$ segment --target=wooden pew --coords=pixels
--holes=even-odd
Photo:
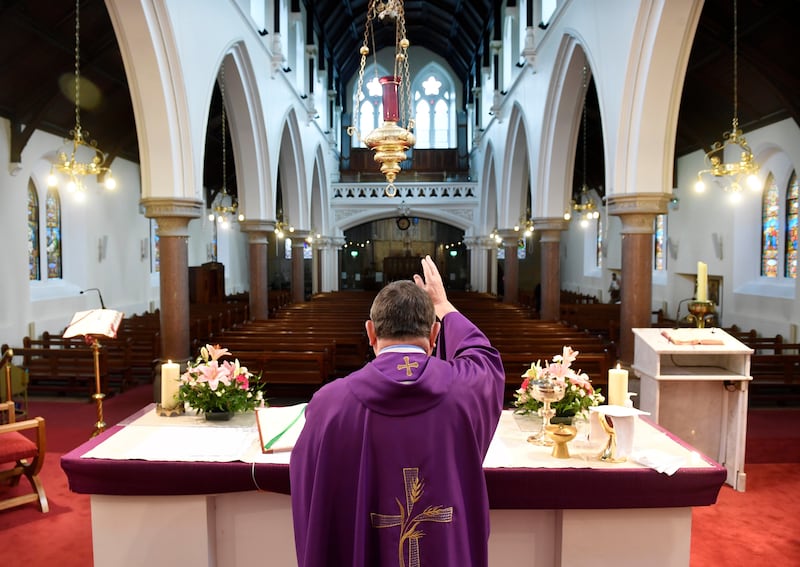
[[[589,303],[591,304],[561,304],[560,309],[561,319],[566,323],[579,329],[600,333],[612,340],[618,340],[620,321],[620,304]]]
[[[118,390],[123,391],[133,385],[132,370],[132,343],[130,338],[117,336],[117,338],[103,337],[98,337],[99,342],[104,351],[108,367],[109,385]],[[23,348],[84,349],[91,353],[91,346],[81,337],[65,338],[59,335],[54,335],[45,330],[40,339],[33,339],[27,336],[23,338]]]
[[[543,367],[553,356],[543,352],[517,352],[501,354],[506,376],[505,401],[508,406],[512,403],[514,393],[520,386],[523,380],[522,374],[529,369],[532,364],[541,359]],[[595,389],[601,388],[605,396],[608,383],[608,371],[612,366],[612,362],[606,353],[582,353],[572,365],[574,370],[586,373]]]
[[[15,358],[19,356],[20,362],[14,363],[28,370],[29,377],[28,394],[78,395],[91,397],[96,391],[95,379],[94,356],[91,349],[68,348],[37,348],[13,347]],[[109,394],[108,384],[109,378],[107,352],[101,343],[98,359],[101,391],[105,394]],[[3,344],[2,351],[6,351],[8,346]]]
[[[223,333],[220,338],[219,345],[228,349],[232,358],[237,358],[246,366],[242,361],[260,353],[283,352],[307,352],[312,351],[321,353],[323,360],[322,372],[327,380],[336,376],[335,358],[336,342],[328,339],[308,339],[301,341],[277,341],[257,336],[239,335],[234,331]],[[192,348],[193,352],[198,352],[202,344],[197,344]],[[254,370],[248,366],[249,370]]]

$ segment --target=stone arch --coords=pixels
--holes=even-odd
[[[294,109],[290,109],[287,115],[282,129],[279,149],[278,168],[280,172],[284,214],[297,229],[306,230],[310,228],[310,212],[308,204],[307,186],[304,173],[305,170],[303,148],[297,115]]]
[[[510,149],[506,154],[502,168],[502,185],[504,189],[498,208],[505,214],[498,222],[505,228],[514,226],[525,212],[530,175],[529,148],[526,124],[524,120],[524,114],[519,104],[515,102],[510,113],[505,147]]]
[[[266,219],[275,213],[272,207],[274,200],[270,174],[269,144],[266,135],[266,126],[253,66],[245,45],[237,43],[230,48],[223,61],[223,67],[225,71],[226,111],[230,125],[231,140],[236,162],[236,174],[240,209],[248,219]]]

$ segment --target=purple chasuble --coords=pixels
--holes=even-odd
[[[440,340],[447,347],[441,358],[426,356],[424,352],[386,351],[361,369],[318,390],[306,409],[306,425],[291,455],[290,468],[292,507],[299,567],[454,566],[482,567],[488,564],[489,507],[482,464],[502,410],[504,373],[500,356],[480,330],[457,311],[444,317]]]

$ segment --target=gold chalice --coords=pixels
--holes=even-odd
[[[566,459],[570,457],[567,443],[575,438],[577,434],[577,428],[571,425],[561,424],[551,424],[546,427],[546,436],[552,440],[554,444],[552,456],[556,458]]]

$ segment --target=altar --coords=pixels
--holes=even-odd
[[[191,414],[175,418],[158,418],[152,405],[61,457],[71,490],[91,495],[92,530],[95,567],[178,566],[295,565],[288,466],[290,452],[262,454],[252,414],[239,415],[225,425],[211,425]],[[713,505],[726,475],[725,468],[703,456],[665,430],[643,418],[637,418],[634,451],[624,464],[597,461],[598,446],[584,436],[570,443],[570,459],[555,459],[548,448],[527,444],[527,435],[510,411],[504,411],[484,464],[491,509],[490,566],[519,564],[534,566],[628,565],[689,566],[692,506]],[[642,464],[642,455],[671,464],[673,474],[664,474]]]

